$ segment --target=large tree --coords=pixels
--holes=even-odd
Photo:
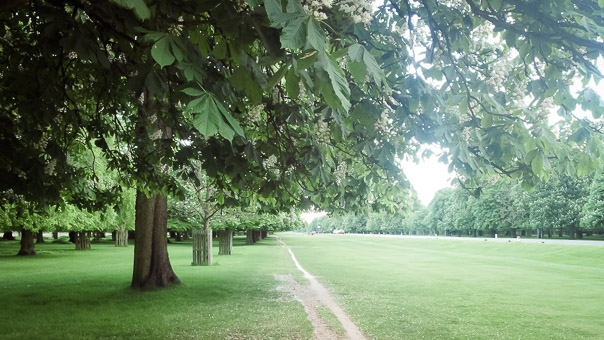
[[[262,204],[274,206],[316,206],[327,209],[350,209],[365,205],[394,209],[403,180],[395,160],[415,151],[417,142],[440,142],[446,149],[451,168],[469,180],[489,171],[519,178],[528,186],[552,169],[550,158],[560,158],[554,169],[564,172],[589,171],[596,167],[600,150],[589,137],[594,127],[587,123],[575,125],[574,141],[588,147],[577,153],[557,142],[544,119],[555,106],[570,121],[578,105],[598,117],[602,110],[596,93],[588,87],[574,92],[570,86],[576,78],[585,83],[601,76],[594,63],[604,50],[599,38],[604,25],[596,1],[433,1],[387,1],[374,12],[369,1],[175,1],[116,0],[108,2],[73,0],[66,3],[50,1],[14,2],[1,6],[1,139],[0,190],[11,189],[34,198],[56,199],[60,188],[72,182],[64,151],[75,141],[98,141],[111,166],[137,187],[135,264],[132,285],[138,288],[151,288],[179,281],[170,266],[166,246],[166,196],[179,190],[168,169],[184,163],[193,148],[201,151],[203,168],[210,177],[224,178],[222,189],[258,188]],[[51,164],[56,175],[44,174]]]

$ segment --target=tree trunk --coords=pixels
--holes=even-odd
[[[115,242],[116,240],[117,231],[112,231],[111,236],[111,240]]]
[[[97,242],[101,241],[105,236],[105,232],[95,231],[93,233],[94,241]]]
[[[219,231],[219,255],[231,255],[232,253],[233,241],[233,231],[229,229],[227,229]]]
[[[261,235],[263,239],[268,237],[268,231],[266,230],[262,230],[261,233]]]
[[[574,227],[570,227],[569,230],[569,240],[574,240],[575,238],[575,229]]]
[[[112,234],[115,234],[115,246],[118,247],[126,247],[128,244],[128,233],[125,228],[125,225],[121,225],[123,226]]]
[[[185,241],[189,240],[189,231],[186,231],[182,232],[182,240]]]
[[[563,233],[562,229],[559,229],[558,232],[558,237],[561,238],[563,237]]]
[[[69,234],[69,242],[74,243],[76,243],[76,232],[74,231],[70,231]]]
[[[4,232],[3,237],[4,240],[8,240],[12,241],[15,240],[14,235],[13,237],[12,231],[8,231],[10,232]]]
[[[159,194],[149,198],[143,193],[137,190],[135,213],[135,230],[136,234],[135,243],[133,276],[131,286],[136,289],[147,290],[159,287],[165,287],[172,283],[178,284],[181,282],[174,273],[169,260],[167,248],[167,197]]]
[[[576,232],[577,239],[583,239],[583,234],[582,230],[579,230],[579,228]]]
[[[253,230],[246,230],[246,245],[254,245]]]
[[[550,238],[551,240],[552,236],[552,231],[551,230],[547,230],[548,238]]]
[[[510,231],[510,235],[512,238],[516,238],[517,236],[516,229],[511,229]]]
[[[43,231],[41,230],[35,233],[36,240],[36,243],[45,243],[45,241],[43,235]]]
[[[36,255],[36,253],[34,247],[33,236],[33,232],[29,230],[22,230],[21,233],[21,239],[20,243],[21,247],[17,255],[19,256],[23,256]]]
[[[180,232],[176,232],[176,242],[178,242],[182,241],[182,232],[178,231]]]
[[[52,232],[52,236],[54,240],[58,240],[58,232],[54,231],[56,232]]]
[[[203,237],[202,236],[203,230],[201,229],[193,229],[192,234],[193,241],[192,246],[193,255],[193,259],[191,264],[194,266],[203,264],[202,263],[202,250],[203,246],[202,245],[202,241]]]
[[[89,236],[88,232],[84,231],[78,231],[80,232],[76,232],[76,240],[75,244],[76,246],[76,250],[87,250],[91,249],[90,237]]]
[[[135,231],[129,230],[128,231],[128,240],[135,240],[136,238],[136,236]]]

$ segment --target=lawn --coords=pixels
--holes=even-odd
[[[545,244],[478,242],[468,242],[452,240],[384,238],[365,236],[333,235],[304,235],[282,234],[282,238],[292,249],[301,265],[330,289],[352,318],[368,337],[378,339],[600,339],[604,333],[604,247]]]
[[[602,339],[604,327],[604,247],[546,244],[475,242],[451,240],[386,238],[366,236],[280,234],[281,238],[291,247],[302,266],[332,291],[336,298],[369,338],[381,339]],[[217,264],[209,267],[191,267],[191,242],[169,244],[171,262],[183,285],[141,294],[128,288],[132,269],[133,247],[117,248],[110,243],[94,244],[91,251],[75,251],[72,244],[52,244],[36,245],[38,256],[17,258],[18,242],[0,242],[0,316],[4,321],[0,336],[4,339],[311,339],[312,328],[300,303],[284,293],[276,291],[278,283],[273,274],[294,274],[298,282],[304,282],[285,249],[272,237],[251,246],[243,246],[243,239],[237,238],[233,256],[214,256]],[[326,308],[318,310],[334,330],[341,332],[335,319]]]
[[[75,251],[73,245],[50,244],[36,245],[38,256],[17,258],[18,242],[0,242],[0,318],[3,322],[0,338],[5,339],[309,339],[312,335],[312,326],[299,302],[275,290],[278,284],[273,274],[297,273],[287,252],[270,238],[251,246],[243,246],[244,239],[237,239],[232,256],[214,256],[216,265],[208,267],[191,267],[191,243],[170,244],[169,251],[172,265],[183,284],[169,289],[143,293],[128,288],[132,273],[133,247],[117,248],[109,243],[92,245],[93,250]]]

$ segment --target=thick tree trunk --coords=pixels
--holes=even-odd
[[[185,241],[189,240],[189,231],[186,231],[182,232],[182,240]]]
[[[58,232],[54,231],[56,232],[52,232],[52,236],[54,240],[58,240]]]
[[[253,238],[253,242],[255,243],[260,240],[260,231],[258,230],[253,230],[252,236]]]
[[[87,250],[91,249],[91,244],[90,240],[89,233],[85,231],[80,231],[76,233],[76,243],[75,241],[76,250]]]
[[[267,230],[263,230],[262,229],[261,234],[262,239],[264,239],[268,237],[268,232]]]
[[[178,242],[182,241],[182,232],[176,232],[176,242]]]
[[[126,247],[128,244],[128,233],[124,225],[120,228],[120,229],[114,232],[115,236],[115,246],[120,247]]]
[[[133,276],[131,286],[136,289],[147,290],[159,287],[165,287],[172,283],[178,284],[181,282],[174,273],[169,260],[167,248],[167,198],[162,195],[157,195],[147,198],[144,193],[137,191],[136,202],[135,228],[136,236],[135,240]]]
[[[128,240],[134,240],[136,239],[136,235],[135,231],[129,230],[128,233]]]
[[[76,243],[76,233],[75,231],[71,231],[67,234],[69,234],[69,242],[74,243]]]
[[[254,230],[246,230],[246,245],[252,245],[254,244],[253,231]]]
[[[116,240],[117,231],[112,231],[111,236],[111,240],[115,242]]]
[[[229,229],[227,229],[219,231],[219,255],[231,255],[232,253],[233,241],[233,231]]]
[[[4,232],[3,237],[4,240],[8,240],[12,241],[15,240],[14,235],[13,237],[12,231],[8,231],[10,232]]]
[[[552,231],[551,230],[547,230],[548,238],[550,238],[551,240],[552,236]]]
[[[33,236],[33,232],[29,230],[22,230],[21,235],[21,239],[20,243],[21,247],[17,255],[19,256],[23,256],[36,255],[36,253],[34,247]]]
[[[35,233],[36,240],[36,243],[45,243],[45,241],[43,235],[43,231],[41,230]]]
[[[94,241],[97,242],[101,241],[105,236],[105,232],[95,231],[93,233]]]

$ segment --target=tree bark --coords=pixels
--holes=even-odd
[[[69,242],[74,243],[75,245],[76,241],[76,233],[75,231],[71,231],[67,234],[69,234]]]
[[[76,250],[87,250],[91,249],[91,245],[90,238],[88,232],[84,231],[78,231],[80,232],[76,232],[76,240],[75,244],[76,246]]]
[[[10,232],[4,232],[3,237],[4,240],[8,240],[12,241],[15,240],[14,235],[13,237],[12,231],[8,231]]]
[[[52,236],[54,240],[58,240],[58,232],[54,231],[56,232],[52,232]]]
[[[212,248],[212,230],[210,227],[210,219],[205,217],[204,222],[204,228],[200,230],[193,230],[193,258],[192,265],[202,265],[204,266],[211,265],[213,261]]]
[[[230,229],[227,229],[219,231],[219,255],[232,255],[233,239],[233,231]]]
[[[43,231],[41,230],[35,233],[36,240],[36,243],[45,243],[45,241],[43,237]]]
[[[176,242],[178,242],[182,241],[182,232],[176,232]]]
[[[253,245],[255,242],[253,236],[253,230],[248,230],[250,229],[246,230],[246,245]]]
[[[17,255],[20,256],[25,256],[36,255],[36,253],[34,247],[33,236],[33,232],[29,230],[22,230],[21,233],[21,239],[20,243],[21,247]]]
[[[268,237],[268,231],[266,230],[262,230],[261,233],[261,235],[263,239]]]
[[[153,289],[159,287],[165,287],[172,283],[180,285],[180,281],[174,273],[169,260],[167,248],[167,198],[162,195],[156,195],[149,198],[143,193],[137,190],[136,202],[135,227],[136,236],[135,240],[133,276],[131,286],[136,289],[147,290]]]
[[[583,234],[582,230],[579,230],[579,228],[576,232],[577,239],[583,239]]]
[[[118,247],[126,247],[128,244],[128,233],[123,224],[122,227],[113,233],[114,235],[115,233],[115,246]]]

